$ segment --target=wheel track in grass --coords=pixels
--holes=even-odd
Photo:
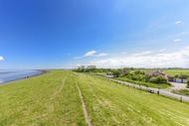
[[[68,78],[66,77],[62,80],[61,84],[62,83],[58,90],[55,92],[51,98],[51,100],[55,98],[59,93],[61,93],[64,87],[66,79]]]
[[[92,121],[91,123],[91,118],[87,109],[86,103],[85,102],[80,88],[78,84],[79,83],[76,83],[76,87],[77,87],[80,99],[81,103],[82,103],[82,107],[85,119],[85,120],[88,125],[89,126],[93,126]]]

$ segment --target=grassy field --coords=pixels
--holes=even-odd
[[[82,105],[84,101],[88,115],[91,120],[92,125],[97,126],[173,126],[189,126],[189,104],[183,103],[163,97],[117,84],[104,78],[91,75],[70,72],[68,71],[52,71],[44,75],[26,80],[19,81],[6,85],[0,87],[0,126],[83,126],[87,125],[83,111],[84,109]],[[83,97],[82,101],[79,91],[80,90]]]
[[[66,72],[54,71],[55,72],[50,72],[44,75],[27,80],[20,81],[14,82],[8,85],[2,86],[0,88],[0,126],[57,126],[62,126],[63,124],[66,126],[72,126],[76,125],[85,126],[86,124],[84,119],[83,112],[77,89],[75,85],[75,81],[74,76],[70,72]]]
[[[189,90],[183,89],[181,90],[174,90],[171,92],[182,95],[189,96]]]
[[[189,77],[189,70],[183,70],[177,69],[179,70],[165,70],[165,74],[166,73],[173,76],[183,74],[184,75],[188,75]]]

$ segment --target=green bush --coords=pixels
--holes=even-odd
[[[152,83],[160,84],[163,83],[167,83],[167,79],[161,76],[157,76],[155,77],[151,77],[149,81]]]
[[[145,72],[140,70],[137,70],[133,72],[137,75],[145,75]]]
[[[121,73],[119,70],[116,70],[112,71],[112,73],[114,76],[115,77],[120,77]]]

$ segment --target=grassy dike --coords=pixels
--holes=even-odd
[[[56,71],[52,71],[54,72],[49,72],[41,76],[32,78],[31,79],[14,82],[8,85],[2,86],[0,88],[0,126],[61,126],[63,125],[68,126],[77,125],[84,126],[86,125],[83,114],[81,103],[77,89],[75,85],[75,79],[72,73],[70,72]]]
[[[86,103],[88,107],[88,110],[92,118],[93,123],[98,126],[118,126],[116,125],[123,126],[179,126],[189,126],[189,104],[181,103],[177,101],[167,98],[135,89],[131,88],[118,84],[112,82],[104,78],[83,74],[78,74],[79,79],[78,80],[85,99]]]
[[[189,126],[189,104],[183,103],[163,97],[152,94],[117,84],[113,82],[109,81],[105,78],[98,77],[90,75],[75,73],[68,71],[52,71],[43,75],[25,80],[14,82],[8,85],[0,86],[0,126],[46,126],[87,126],[86,117],[83,113],[82,103],[84,102],[88,116],[90,117],[91,124],[95,126],[160,126],[158,125],[167,126]],[[80,95],[82,95],[82,101]]]

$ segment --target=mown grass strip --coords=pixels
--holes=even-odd
[[[85,104],[81,90],[78,84],[79,83],[76,83],[76,87],[77,87],[80,98],[80,99],[82,103],[83,112],[85,117],[86,122],[88,125],[89,126],[93,126],[92,121],[91,123],[91,119],[88,112],[86,104]]]
[[[128,87],[117,84],[105,78],[65,71],[57,70],[59,71],[52,71],[41,76],[11,83],[0,87],[0,126],[71,126],[87,126],[85,115],[84,116],[82,105],[82,98],[86,107],[85,107],[93,125],[98,126],[174,126],[189,126],[189,104],[179,102],[163,97],[151,94]],[[76,83],[78,84],[81,94],[78,91]]]
[[[1,86],[0,89],[0,126],[43,126],[41,125],[48,126],[86,126],[85,119],[83,114],[82,105],[79,96],[78,91],[75,85],[76,79],[71,72],[67,71],[61,71],[52,71],[38,77],[36,77],[11,83],[12,84]]]
[[[155,95],[150,94],[142,91],[131,88],[117,84],[106,79],[88,75],[79,74],[79,79],[81,90],[83,94],[85,102],[88,107],[88,110],[95,125],[99,126],[103,125],[104,126],[112,126],[116,125],[125,126],[154,126],[164,125],[169,126],[189,126],[189,104],[182,103],[163,97]]]

